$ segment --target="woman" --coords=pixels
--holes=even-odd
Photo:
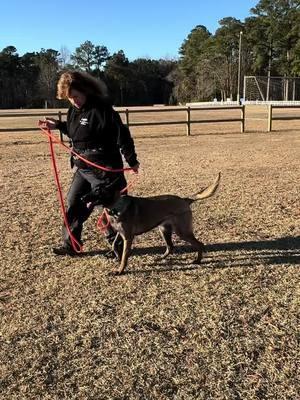
[[[113,108],[108,99],[106,87],[103,82],[86,73],[77,71],[67,71],[61,75],[57,85],[57,99],[68,99],[71,104],[68,111],[66,122],[49,118],[44,121],[38,121],[41,128],[58,129],[69,137],[73,150],[86,159],[100,165],[115,169],[123,169],[122,154],[131,168],[137,173],[139,165],[135,151],[135,147],[128,128],[123,124],[119,115]],[[91,213],[95,204],[102,204],[103,198],[112,198],[126,186],[126,181],[123,173],[106,172],[90,166],[76,157],[71,157],[71,165],[77,167],[67,198],[67,218],[71,232],[77,241],[82,244],[81,237],[83,225]],[[68,255],[73,256],[77,254],[72,247],[69,233],[63,225],[63,245],[52,249],[56,255]],[[111,228],[107,228],[106,237],[110,244],[114,241],[116,234]],[[119,254],[122,250],[122,240],[119,236],[119,241],[116,247]]]

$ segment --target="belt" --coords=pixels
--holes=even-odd
[[[78,149],[73,147],[73,150],[77,153],[82,154],[87,153],[91,153],[102,152],[103,154],[104,150],[101,148],[92,148]]]

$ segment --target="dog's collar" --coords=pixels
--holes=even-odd
[[[129,206],[131,202],[131,197],[127,195],[126,195],[119,197],[113,205],[114,206],[106,207],[106,208],[109,215],[118,218],[120,218],[127,209]]]

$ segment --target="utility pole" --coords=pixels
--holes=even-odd
[[[268,51],[268,64],[267,81],[267,86],[266,101],[269,101],[270,95],[270,81],[271,73],[272,55],[272,43],[270,43]]]
[[[244,32],[240,31],[239,38],[239,49],[238,66],[238,74],[237,91],[237,101],[239,105],[240,103],[240,89],[241,71],[241,59],[242,41],[242,37],[243,33]]]

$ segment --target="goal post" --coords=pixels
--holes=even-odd
[[[243,96],[245,104],[258,103],[281,102],[285,102],[292,103],[290,102],[300,103],[300,77],[285,77],[263,76],[245,76],[244,81]]]

